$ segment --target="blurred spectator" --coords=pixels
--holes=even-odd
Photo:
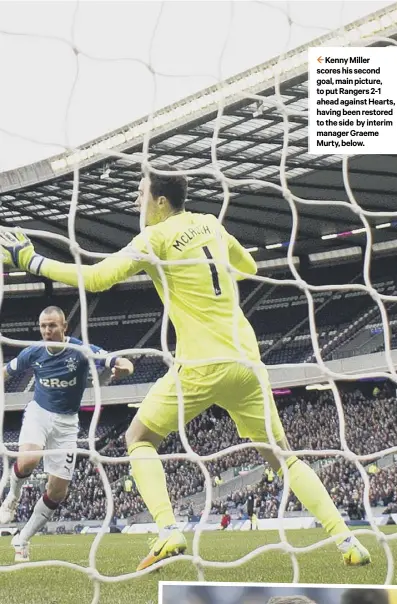
[[[332,393],[326,391],[276,400],[288,439],[293,450],[341,450],[340,423]],[[397,445],[396,399],[382,389],[374,398],[367,399],[359,389],[352,392],[341,393],[346,441],[349,448],[359,456],[376,452]],[[57,513],[58,520],[95,520],[104,518],[107,506],[106,492],[99,473],[87,456],[79,456],[69,495]],[[345,460],[341,455],[327,456],[320,455],[305,458],[310,463],[317,462],[319,475],[337,506],[347,510],[352,501],[362,502],[364,483],[356,465]],[[226,413],[218,409],[210,409],[189,423],[186,431],[189,442],[194,451],[202,455],[211,455],[245,441],[239,438],[233,423]],[[114,503],[114,515],[120,519],[133,518],[146,509],[130,477],[128,462],[104,463]],[[172,503],[183,513],[187,511],[183,499],[205,491],[204,477],[198,465],[187,460],[165,461],[168,486]],[[368,467],[371,506],[389,506],[392,510],[397,504],[397,467],[379,469],[375,462]],[[255,498],[255,511],[259,518],[277,518],[282,492],[282,482],[270,468],[266,467],[263,478],[254,488]],[[252,446],[204,463],[212,478],[213,486],[221,484],[223,472],[232,469],[237,476],[240,468],[252,468],[264,462]],[[97,444],[99,452],[109,458],[126,457],[124,433],[129,421],[127,415],[124,423],[113,427]],[[26,522],[46,480],[40,468],[24,486],[16,520]],[[229,493],[226,501],[213,501],[212,510],[221,514],[225,504],[239,512],[244,508],[247,493],[244,488]],[[167,437],[158,451],[162,454],[185,453],[178,432]],[[291,493],[287,503],[287,511],[300,511],[301,505]]]
[[[221,529],[222,530],[226,530],[230,524],[231,520],[231,517],[229,513],[227,512],[225,512],[222,516],[220,525]]]

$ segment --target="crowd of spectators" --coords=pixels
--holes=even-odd
[[[348,464],[344,459],[330,464],[320,471],[319,475],[330,493],[334,502],[339,509],[347,512],[351,519],[359,520],[365,518],[365,507],[363,503],[363,496],[364,484],[356,467]],[[369,474],[370,488],[369,502],[371,507],[385,507],[383,514],[397,513],[397,466],[393,465],[387,468],[378,470],[376,474]],[[274,480],[270,485],[264,477],[256,484],[251,487],[255,497],[255,511],[259,519],[277,517],[282,495],[282,482],[276,475]],[[246,487],[232,492],[223,500],[218,499],[212,503],[211,513],[221,515],[226,509],[236,517],[243,517],[246,510],[246,506],[249,489]],[[286,507],[287,512],[301,511],[302,507],[291,492]]]
[[[397,431],[394,420],[397,404],[396,398],[389,393],[381,391],[371,398],[367,398],[359,391],[342,394],[342,402],[347,446],[359,456],[384,450],[397,445]],[[327,392],[317,395],[315,402],[299,398],[281,412],[283,423],[292,449],[341,449],[339,422],[332,394]],[[324,458],[318,473],[337,507],[350,513],[352,509],[358,508],[358,516],[366,514],[363,504],[364,482],[356,465],[340,456]],[[367,473],[370,484],[369,501],[372,507],[382,506],[386,508],[384,513],[397,513],[397,465],[392,465],[383,469],[379,468],[376,463],[371,464],[367,464]],[[260,518],[276,518],[282,494],[282,482],[276,475],[270,486],[264,478],[254,486],[257,513]],[[239,515],[244,510],[248,493],[247,489],[239,489],[229,495],[225,501],[217,501],[213,503],[213,512],[220,513],[226,506],[229,510],[234,508]],[[301,505],[291,492],[287,505],[287,511],[301,511]],[[306,461],[313,463],[313,457],[305,457]]]
[[[239,517],[243,517],[246,512],[247,495],[250,493],[254,495],[254,509],[256,514],[259,519],[270,518],[277,518],[279,506],[282,493],[282,482],[275,474],[270,482],[265,474],[259,483],[248,487],[242,488],[232,492],[223,500],[218,499],[212,503],[211,514],[222,514],[227,510],[233,513]]]
[[[341,450],[340,421],[331,390],[319,393],[304,392],[299,396],[278,399],[279,412],[292,450]],[[397,402],[390,392],[377,392],[375,396],[365,396],[359,389],[341,394],[346,441],[349,448],[358,455],[377,452],[397,444],[397,427],[395,422]],[[57,512],[59,520],[91,520],[104,518],[107,504],[105,490],[97,469],[87,456],[78,458],[69,496]],[[190,423],[186,430],[189,442],[193,450],[201,455],[211,455],[245,441],[239,438],[233,423],[224,411],[216,409],[207,411]],[[362,500],[363,482],[357,467],[340,456],[333,458],[328,455],[318,473],[339,508],[347,507],[352,500]],[[114,504],[114,516],[118,518],[130,518],[146,509],[134,485],[127,490],[125,481],[129,474],[129,464],[124,462],[104,465],[111,487]],[[180,505],[180,501],[204,490],[204,477],[198,465],[187,460],[165,461],[167,480],[172,503]],[[371,505],[397,506],[396,467],[370,474],[371,488],[370,497]],[[254,486],[257,512],[260,518],[277,516],[282,490],[282,481],[275,475],[271,483],[264,479]],[[255,448],[246,448],[205,462],[212,477],[219,476],[229,468],[253,467],[263,463]],[[98,450],[104,455],[111,457],[125,457],[124,432],[128,421],[119,425],[101,441]],[[33,480],[24,487],[17,519],[23,522],[28,517],[37,498],[45,486],[45,481]],[[240,489],[229,494],[227,501],[214,502],[213,511],[220,510],[226,505],[241,511],[245,505],[246,490]],[[159,452],[164,454],[185,452],[178,433],[174,433],[164,440]],[[300,510],[299,503],[292,494],[288,502],[288,511]],[[319,457],[307,456],[306,460],[311,463]]]

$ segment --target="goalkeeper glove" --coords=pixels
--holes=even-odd
[[[40,268],[44,259],[45,258],[35,253],[34,247],[29,238],[21,231],[13,232],[0,232],[0,252],[2,255],[4,264],[25,270],[37,275],[40,274]]]

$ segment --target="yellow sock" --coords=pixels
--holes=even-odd
[[[327,532],[332,536],[341,535],[337,542],[338,546],[345,538],[349,530],[340,514],[324,486],[312,468],[304,462],[295,457],[290,457],[287,461],[290,488],[307,510],[319,520]],[[282,470],[277,473],[282,477]]]
[[[158,527],[160,530],[166,526],[172,525],[176,523],[175,518],[167,489],[164,468],[156,450],[152,444],[148,442],[139,442],[128,447],[128,453],[131,459],[131,464],[132,474],[140,494]]]

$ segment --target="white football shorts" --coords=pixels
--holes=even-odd
[[[54,413],[42,408],[34,400],[29,403],[25,409],[19,439],[19,446],[29,444],[33,444],[41,447],[47,450],[65,450],[59,453],[55,452],[44,456],[43,462],[44,466],[44,472],[71,481],[76,461],[76,456],[77,440],[79,427],[78,414],[69,415]]]

